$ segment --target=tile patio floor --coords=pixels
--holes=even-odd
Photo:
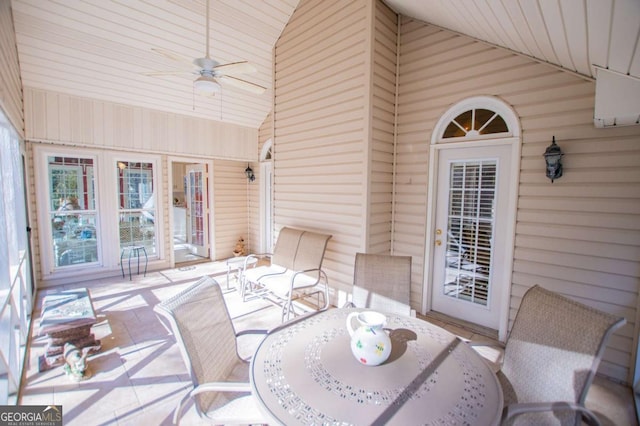
[[[39,374],[37,367],[39,355],[44,354],[45,338],[37,336],[38,321],[42,295],[38,295],[34,316],[32,338],[20,396],[20,405],[63,405],[64,426],[121,425],[169,425],[174,407],[190,386],[189,378],[177,346],[172,337],[158,320],[152,309],[159,302],[173,295],[204,275],[214,275],[226,289],[226,265],[222,262],[209,262],[170,270],[151,272],[145,276],[134,276],[133,281],[116,277],[66,286],[65,288],[88,287],[90,291],[98,321],[92,330],[102,345],[102,351],[88,358],[92,377],[77,384],[66,377],[61,366]],[[598,413],[605,425],[637,425],[630,389],[604,379],[598,379],[590,391],[587,404]],[[252,328],[269,328],[279,324],[279,310],[269,304],[258,301],[242,303],[236,291],[230,290],[225,295],[236,330]],[[180,422],[185,425],[207,424],[196,415],[194,407],[189,404]],[[436,322],[463,338],[476,340],[481,337],[466,329]],[[245,343],[241,351],[243,356],[250,356],[254,342]]]

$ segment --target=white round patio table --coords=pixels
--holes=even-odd
[[[251,377],[252,389],[263,411],[277,423],[289,425],[351,424],[355,425],[386,424],[405,425],[424,424],[486,425],[499,424],[503,403],[502,390],[495,375],[487,364],[474,350],[448,331],[420,319],[388,314],[386,329],[390,331],[392,350],[388,360],[378,366],[366,366],[359,363],[351,353],[349,335],[345,325],[348,314],[363,309],[330,309],[275,329],[260,344],[251,362]]]

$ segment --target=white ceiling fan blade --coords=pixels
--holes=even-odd
[[[192,64],[193,59],[188,58],[177,53],[166,49],[160,48],[151,48],[151,50],[173,61],[182,63],[189,67],[190,69],[193,68],[193,62]]]
[[[253,73],[257,72],[256,67],[246,61],[237,62],[224,64],[214,67],[215,71],[220,74],[237,73]]]
[[[238,88],[243,90],[258,94],[262,94],[265,92],[266,88],[262,86],[234,77],[222,75],[217,78],[223,83],[230,85]]]
[[[176,70],[172,70],[174,71],[161,71],[145,72],[141,74],[143,75],[153,77],[174,76],[176,76],[187,75],[191,73],[190,71]]]

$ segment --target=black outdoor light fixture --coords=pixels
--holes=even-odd
[[[249,182],[253,182],[255,180],[255,176],[253,171],[249,164],[245,170],[245,174]]]
[[[562,176],[563,172],[562,162],[561,161],[563,154],[560,147],[556,144],[555,139],[553,135],[552,144],[547,147],[544,156],[546,164],[546,175],[552,182]]]

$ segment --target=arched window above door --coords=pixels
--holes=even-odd
[[[487,96],[467,98],[452,106],[440,119],[434,130],[432,143],[442,143],[472,140],[501,138],[519,136],[519,128],[517,116],[511,107],[498,98]]]
[[[260,153],[260,162],[273,160],[272,159],[272,139],[270,138],[264,143]]]

